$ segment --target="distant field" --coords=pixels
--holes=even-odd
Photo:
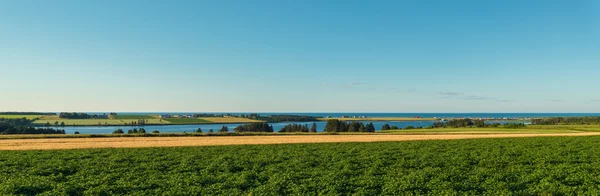
[[[137,122],[137,120],[135,119],[54,119],[50,120],[38,120],[34,121],[34,124],[40,124],[42,125],[47,123],[47,122],[51,124],[52,126],[57,120],[58,122],[59,123],[64,122],[66,126],[96,126],[101,125],[99,126],[110,125],[125,125],[125,123],[130,123],[133,121]],[[146,119],[148,120],[147,124],[171,124],[171,122],[165,120],[157,119]]]
[[[438,119],[430,118],[414,118],[396,117],[383,117],[379,118],[319,118],[318,120],[324,121],[334,119],[345,121],[431,121],[436,120]]]
[[[113,117],[111,118],[118,119],[156,119],[156,117],[147,115],[114,115],[110,117]]]
[[[6,115],[2,114],[1,116],[0,114],[0,118],[13,119],[25,118],[30,119],[40,118],[44,115]]]
[[[166,121],[173,123],[174,124],[199,124],[212,123],[206,120],[201,119],[187,118],[167,118],[161,120]]]
[[[259,122],[264,122],[264,121],[248,119],[246,118],[239,118],[233,117],[229,118],[221,117],[206,117],[202,118],[199,118],[213,123],[240,123]]]

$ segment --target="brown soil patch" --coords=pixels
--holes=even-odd
[[[457,134],[429,135],[385,135],[381,134],[365,135],[302,135],[280,136],[225,136],[203,137],[156,137],[122,138],[70,138],[48,139],[14,139],[0,140],[0,150],[41,150],[64,149],[101,148],[125,148],[148,147],[165,147],[188,146],[208,146],[231,145],[266,144],[314,143],[353,142],[403,141],[424,140],[442,140],[463,139],[486,138],[503,138],[526,137],[553,136],[585,136],[600,135],[600,132],[587,132],[583,133],[564,133],[542,134],[468,134],[461,135]]]

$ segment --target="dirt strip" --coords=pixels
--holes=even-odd
[[[227,136],[205,137],[165,137],[103,138],[70,138],[48,139],[14,139],[0,140],[0,150],[42,150],[65,149],[102,148],[125,148],[148,147],[165,147],[188,146],[208,146],[231,145],[268,144],[312,143],[354,142],[400,141],[427,140],[443,140],[462,139],[485,138],[503,138],[526,137],[553,136],[587,136],[600,135],[600,132],[585,132],[581,133],[564,133],[542,134],[471,134],[459,135],[455,134],[441,135],[380,135],[376,134],[370,135],[304,135],[282,136]]]

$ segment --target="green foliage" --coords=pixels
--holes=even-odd
[[[197,128],[195,131],[195,133],[202,133],[203,132],[201,128]]]
[[[479,127],[477,128],[491,127],[493,128],[500,127],[501,123],[487,123],[486,124],[484,120],[464,119],[454,119],[447,122],[437,122],[432,125],[431,128],[442,128],[451,127],[455,128],[470,127]],[[521,123],[508,123],[502,127],[514,129],[515,128],[525,128],[526,126],[525,124]]]
[[[118,130],[113,131],[113,134],[122,134],[125,132],[121,129],[116,129]]]
[[[228,133],[229,131],[228,127],[226,126],[222,126],[222,128],[218,131],[221,133]],[[212,132],[212,129],[211,130]]]
[[[159,134],[160,132],[158,130],[154,130],[153,129],[152,134]]]
[[[82,113],[70,112],[72,113],[66,112],[61,112],[59,115],[60,118],[71,119],[104,119],[108,118],[108,115],[104,114],[105,115],[99,115],[95,114],[91,115],[86,113]]]
[[[524,138],[436,141],[357,143],[223,146],[215,147],[201,147],[63,150],[49,151],[3,151],[0,156],[0,195],[229,195],[596,195],[600,194],[597,177],[600,173],[600,137],[548,137],[544,138]]]
[[[294,124],[289,124],[279,130],[279,132],[283,133],[288,132],[309,132],[309,130],[308,125]]]
[[[234,131],[237,133],[252,132],[274,132],[273,127],[268,124],[269,123],[259,122],[252,122],[252,123],[240,125],[235,128],[234,127]],[[226,131],[219,131],[222,132],[228,132],[228,130]],[[224,128],[228,128],[226,127],[224,126]]]
[[[43,128],[37,128],[32,125],[32,121],[25,118],[16,119],[12,119],[0,118],[0,134],[65,134],[64,130],[48,128],[47,127]]]
[[[539,125],[574,125],[595,124],[600,124],[600,117],[556,117],[552,118],[534,119],[533,118],[532,123],[532,124]]]
[[[389,124],[384,124],[381,129],[382,130],[390,130],[391,128]]]
[[[373,123],[370,123],[366,125],[364,125],[364,123],[356,121],[352,121],[348,122],[342,121],[335,119],[332,119],[328,120],[324,131],[327,132],[374,132],[375,130]]]
[[[318,132],[317,131],[317,127],[316,123],[313,123],[310,129],[309,128],[309,132],[314,133]]]

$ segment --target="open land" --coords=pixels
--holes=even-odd
[[[152,144],[172,145],[192,138],[197,145],[200,140],[205,143],[211,142],[222,143],[228,141],[232,144],[261,143],[274,145],[249,145],[155,148],[117,148],[32,151],[1,151],[0,160],[0,195],[238,195],[597,195],[600,191],[598,177],[600,172],[600,136],[570,137],[534,137],[530,134],[514,134],[517,138],[474,139],[448,140],[450,136],[439,136],[439,140],[394,142],[280,144],[284,142],[298,143],[305,137],[322,142],[331,142],[330,136],[339,141],[350,136],[352,141],[366,141],[353,137],[357,135],[304,136],[300,138],[288,136],[161,138],[138,138],[143,139],[153,139]],[[28,140],[20,142],[45,141],[47,146],[89,145],[87,139],[74,142],[55,139],[51,140]],[[96,142],[105,145],[123,146],[121,139],[139,139],[135,138],[108,138]],[[382,135],[374,134],[367,141],[394,141],[394,135]],[[591,135],[596,133],[583,132],[570,134],[553,134],[550,136],[569,135]],[[424,139],[406,135],[396,135],[416,139]],[[487,135],[497,137],[505,137],[509,135]]]
[[[0,137],[0,150],[40,150],[63,149],[96,148],[121,148],[144,147],[165,147],[188,146],[209,146],[232,145],[267,144],[313,143],[363,142],[398,141],[427,140],[442,140],[488,138],[540,137],[543,136],[547,137],[556,136],[585,136],[600,135],[600,132],[588,132],[568,130],[546,130],[542,129],[538,130],[510,131],[494,129],[487,130],[481,129],[463,129],[460,131],[423,131],[419,132],[415,131],[383,133],[349,133],[336,135],[332,135],[327,133],[317,134],[280,134],[276,133],[251,136],[244,135],[238,136],[222,136],[205,134],[195,135],[180,135],[183,136],[198,136],[196,137],[152,137],[150,133],[146,138],[142,135],[130,135],[134,137],[125,137],[126,135],[115,135],[115,137],[101,138],[85,138],[87,135],[73,135],[74,138],[58,138],[26,139],[27,135],[20,135],[14,139],[11,138],[12,135],[4,135]],[[38,135],[28,135],[32,138],[40,137]]]
[[[244,118],[211,117],[201,118],[167,118],[163,119],[152,116],[138,115],[120,115],[105,119],[68,119],[60,118],[57,116],[44,116],[37,120],[33,122],[34,124],[41,125],[48,123],[52,125],[56,122],[60,123],[64,122],[66,126],[118,126],[127,124],[131,124],[133,122],[137,122],[137,120],[146,120],[146,125],[171,125],[194,124],[210,124],[233,123],[240,123],[259,122],[263,122],[260,121]]]

